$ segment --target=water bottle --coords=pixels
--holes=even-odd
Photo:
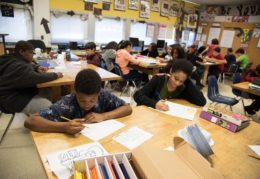
[[[71,60],[71,56],[70,49],[67,49],[65,53],[66,57],[66,60],[69,61]]]

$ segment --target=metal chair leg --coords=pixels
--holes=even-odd
[[[15,116],[15,112],[13,115],[12,113],[12,116],[9,122],[8,123],[7,127],[6,127],[4,132],[1,138],[0,143],[1,144],[5,136],[8,131],[11,124]]]
[[[230,107],[231,112],[232,111],[232,107],[233,106],[229,105]]]
[[[241,98],[242,103],[244,112],[244,115],[246,115],[245,106],[243,98]]]
[[[127,81],[127,83],[123,90],[122,91],[120,95],[121,97],[122,95],[126,90],[127,88],[128,90],[129,85],[129,81]]]

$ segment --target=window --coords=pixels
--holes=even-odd
[[[14,8],[14,17],[4,17],[0,16],[0,33],[3,34],[10,34],[5,38],[6,40],[6,42],[16,42],[20,40],[28,40],[33,38],[32,27],[32,20],[29,11],[24,9],[20,9]]]
[[[96,18],[95,29],[95,42],[100,43],[109,43],[110,41],[114,41],[119,42],[124,39],[123,24],[124,26],[123,20],[117,20],[110,18],[105,18],[101,20],[97,20]]]
[[[131,23],[130,30],[130,36],[128,37],[134,37],[139,38],[140,41],[144,41],[145,46],[146,45],[150,45],[148,44],[152,43],[152,39],[153,41],[152,37],[146,37],[146,28],[147,24],[145,23],[140,23],[136,22],[138,23]]]
[[[194,42],[195,36],[195,32],[188,30],[183,30],[182,33],[182,40],[181,41],[186,44],[186,47],[191,46]]]
[[[52,13],[51,16],[51,42],[54,43],[64,43],[64,42],[68,43],[69,41],[73,41],[82,42],[85,40],[85,36],[87,29],[87,21],[83,21],[80,19],[80,15],[75,15],[71,16],[66,14],[59,15],[58,14],[56,18]]]

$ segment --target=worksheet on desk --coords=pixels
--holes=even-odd
[[[137,127],[132,127],[126,131],[121,133],[113,138],[113,140],[114,140],[131,150],[135,148],[143,143],[149,139],[153,136],[152,134],[145,131]]]
[[[86,124],[86,127],[81,131],[81,135],[82,134],[87,137],[94,141],[97,141],[111,134],[116,131],[125,126],[126,125],[122,123],[111,119],[112,120],[107,120],[102,122],[90,124]]]
[[[80,160],[92,157],[107,155],[108,153],[103,147],[101,144],[97,143],[90,143],[88,144],[82,145],[65,150],[49,154],[46,156],[49,164],[50,168],[55,174],[59,179],[66,179],[70,178],[73,174],[73,161],[76,160]]]
[[[192,107],[187,106],[175,103],[167,101],[168,102],[164,102],[169,106],[169,110],[168,111],[164,111],[158,110],[157,111],[170,115],[186,119],[191,120],[193,120],[195,115],[197,111],[197,109]]]

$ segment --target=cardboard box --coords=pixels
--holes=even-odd
[[[126,169],[131,179],[134,178],[162,179],[183,179],[187,178],[198,179],[204,178],[209,179],[219,179],[223,178],[215,169],[211,168],[210,163],[205,159],[195,150],[187,143],[180,138],[176,137],[174,140],[176,150],[173,152],[165,151],[161,149],[157,149],[152,147],[148,145],[143,145],[135,149],[130,153],[124,153],[92,158],[86,160],[74,161],[74,174],[77,169],[77,171],[89,173],[89,168],[97,166],[99,162],[104,162],[105,166],[107,160],[118,163],[124,163]],[[120,172],[120,178],[124,178],[123,173]],[[132,166],[128,164],[130,163],[125,159],[131,160]],[[113,178],[112,175],[109,174],[109,178]],[[99,173],[97,178],[101,177]],[[74,176],[75,179],[79,177]],[[89,177],[87,173],[87,178]]]

